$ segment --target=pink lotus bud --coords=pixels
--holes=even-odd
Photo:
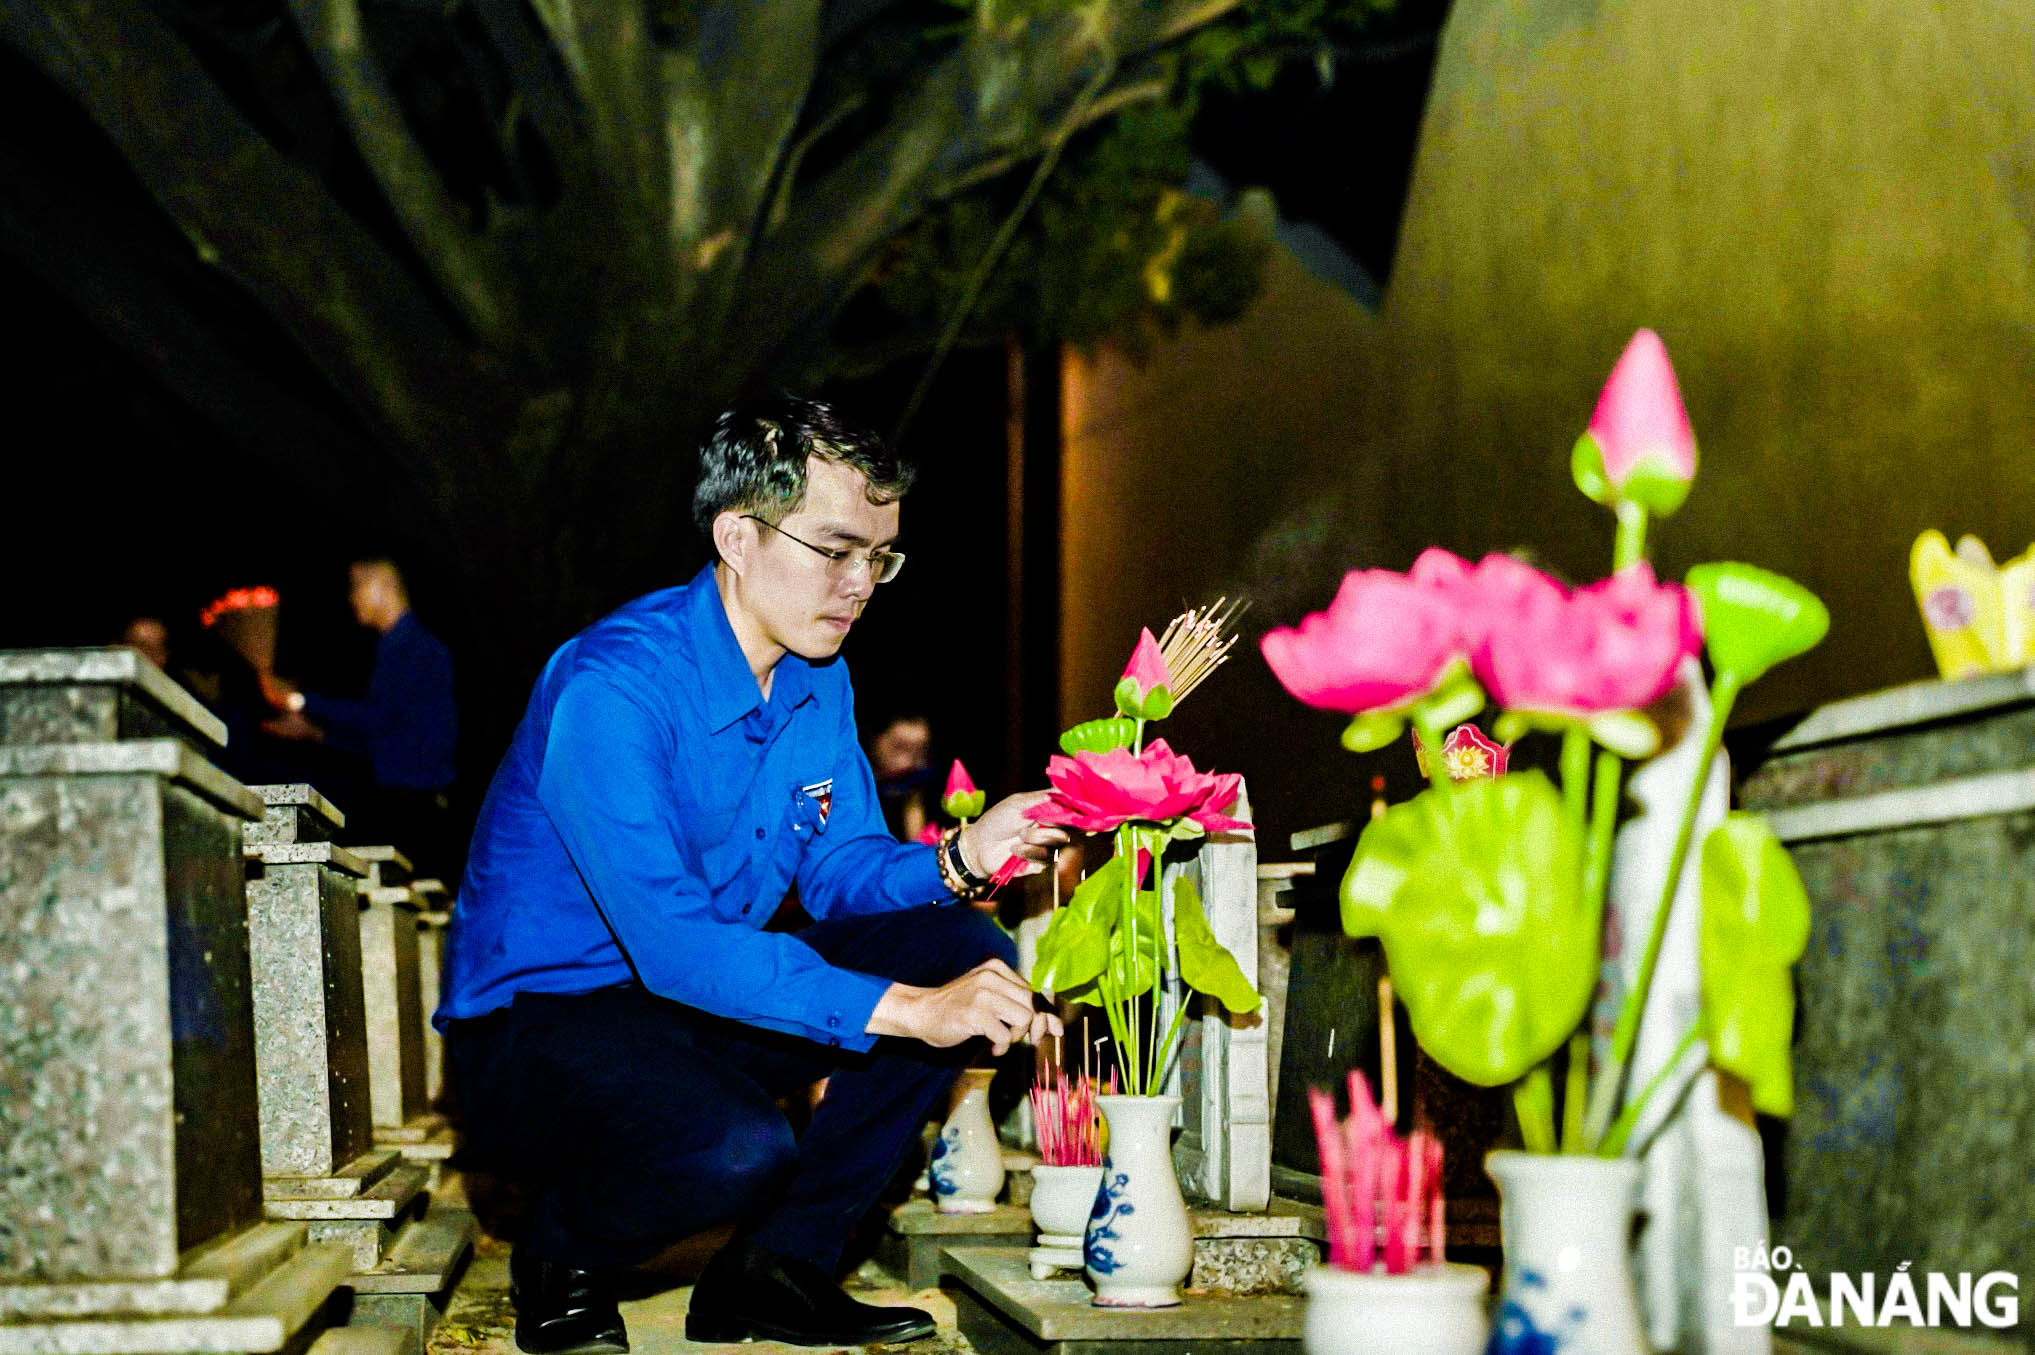
[[[1685,498],[1697,467],[1697,445],[1664,344],[1654,331],[1642,328],[1634,335],[1606,382],[1586,434],[1578,443],[1571,465],[1579,487],[1593,500],[1606,503],[1636,501],[1661,517],[1673,512]]]
[[[1172,679],[1159,645],[1149,628],[1142,628],[1139,640],[1123,675],[1135,682],[1138,695],[1142,699],[1156,686],[1170,686]]]
[[[976,787],[962,763],[958,759],[953,762],[941,803],[943,810],[950,816],[961,819],[968,819],[981,815],[986,803],[986,795]]]

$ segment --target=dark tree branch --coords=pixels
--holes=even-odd
[[[463,211],[445,191],[438,174],[409,132],[404,115],[365,41],[358,0],[291,0],[290,10],[329,88],[354,142],[415,251],[430,269],[443,294],[478,338],[498,351],[511,345],[517,309],[509,267],[488,237],[462,227]]]
[[[733,295],[780,168],[794,145],[794,136],[817,66],[821,33],[821,0],[729,0],[693,10],[694,31],[683,47],[665,52],[660,63],[661,99],[672,145],[671,237],[688,284],[687,309],[715,330]]]
[[[76,99],[112,142],[202,260],[238,282],[285,328],[371,427],[412,453],[411,464],[442,503],[457,502],[462,468],[455,457],[420,455],[420,449],[471,446],[472,428],[486,417],[479,398],[488,388],[460,358],[460,338],[311,174],[281,156],[241,119],[171,31],[143,5],[101,5],[88,0],[8,0],[0,9],[0,32]]]
[[[979,24],[956,52],[940,61],[901,102],[887,126],[855,156],[799,193],[781,225],[759,250],[741,304],[749,361],[771,354],[850,289],[878,248],[928,207],[1044,149],[1057,111],[1068,109],[1097,69],[1114,61],[1120,69],[1236,7],[1242,0],[1178,0],[1154,12],[1136,0],[1094,0],[1087,6],[1006,29]],[[1095,98],[1096,110],[1113,110],[1160,92],[1152,76],[1143,74]]]

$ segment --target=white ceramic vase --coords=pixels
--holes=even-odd
[[[954,1106],[933,1146],[928,1174],[939,1213],[984,1213],[992,1209],[1004,1183],[1003,1155],[988,1105],[988,1087],[995,1074],[993,1069],[965,1069],[958,1076]]]
[[[1303,1344],[1306,1355],[1483,1355],[1490,1330],[1485,1305],[1490,1278],[1482,1268],[1454,1263],[1421,1265],[1396,1276],[1380,1269],[1362,1272],[1324,1265],[1314,1268],[1306,1277],[1307,1304]]]
[[[1631,1263],[1632,1220],[1641,1166],[1633,1160],[1504,1151],[1489,1154],[1485,1163],[1501,1193],[1501,1234],[1505,1260],[1499,1306],[1489,1347],[1490,1355],[1535,1355],[1557,1349],[1565,1355],[1646,1355],[1647,1348],[1636,1303]]]
[[[1174,1169],[1171,1148],[1171,1122],[1180,1097],[1107,1095],[1096,1098],[1108,1130],[1108,1148],[1084,1237],[1085,1272],[1096,1290],[1096,1306],[1150,1308],[1178,1305],[1178,1288],[1192,1270],[1193,1252],[1191,1228]]]

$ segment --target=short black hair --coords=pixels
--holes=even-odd
[[[773,525],[798,509],[805,499],[808,458],[840,463],[859,471],[867,480],[867,495],[871,503],[886,504],[902,498],[915,479],[915,468],[891,450],[879,435],[846,419],[829,403],[783,393],[745,401],[723,412],[701,448],[693,505],[696,526],[710,539],[714,519],[725,510],[751,514]]]

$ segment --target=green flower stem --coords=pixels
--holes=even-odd
[[[1615,508],[1617,527],[1614,548],[1614,573],[1644,559],[1649,517],[1648,510],[1642,505],[1629,501],[1620,501]]]
[[[1600,914],[1608,891],[1609,866],[1615,835],[1615,828],[1623,775],[1623,760],[1608,750],[1601,749],[1597,751],[1584,870],[1585,897]]]
[[[1566,822],[1579,841],[1583,837],[1587,808],[1586,797],[1588,789],[1591,745],[1587,729],[1580,725],[1571,724],[1563,731],[1560,758],[1561,785]]]
[[[1125,939],[1121,954],[1127,984],[1135,979],[1139,943],[1136,922],[1137,859],[1135,830],[1128,822],[1118,828],[1116,851],[1124,863],[1125,888],[1120,905],[1120,930]],[[1136,997],[1132,994],[1125,997],[1124,1020],[1129,1040],[1122,1046],[1126,1089],[1138,1087],[1141,1069],[1142,1041],[1137,1038]]]
[[[1614,1121],[1598,1151],[1602,1157],[1615,1158],[1622,1155],[1631,1136],[1652,1097],[1680,1067],[1690,1048],[1695,1044],[1700,1032],[1700,1022],[1692,1022],[1670,1059],[1653,1076],[1637,1097],[1630,1102]]]
[[[1586,1031],[1580,1029],[1569,1039],[1562,1110],[1561,1148],[1563,1152],[1574,1153],[1582,1151],[1582,1133],[1584,1125],[1584,1111],[1588,1085],[1589,1039]]]
[[[1439,795],[1453,794],[1454,786],[1443,760],[1442,743],[1446,735],[1427,720],[1422,712],[1416,711],[1412,720],[1415,736],[1423,751],[1431,785]]]
[[[1150,1074],[1150,1084],[1146,1090],[1145,1095],[1159,1095],[1162,1089],[1167,1068],[1176,1050],[1176,1043],[1180,1036],[1192,994],[1184,992],[1182,1000],[1164,1040],[1160,1045]]]
[[[1711,693],[1712,712],[1683,811],[1636,981],[1622,1002],[1608,1061],[1591,1102],[1585,1142],[1593,1151],[1601,1143],[1612,1118],[1618,1091],[1633,1046],[1666,930],[1666,926],[1693,835],[1694,826],[1713,759],[1719,748],[1727,719],[1742,684],[1736,673],[1720,672]]]
[[[1552,1079],[1546,1060],[1536,1065],[1513,1086],[1513,1097],[1526,1151],[1540,1153],[1554,1153],[1557,1149],[1554,1120]]]

